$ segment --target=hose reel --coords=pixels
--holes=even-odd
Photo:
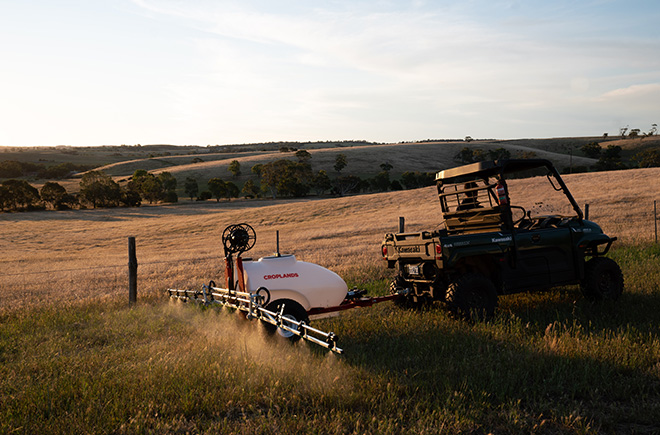
[[[226,256],[236,253],[240,254],[249,250],[253,247],[256,241],[256,231],[248,224],[242,223],[240,224],[231,225],[225,228],[222,235],[222,241]]]

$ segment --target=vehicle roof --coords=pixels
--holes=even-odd
[[[501,159],[499,160],[478,162],[437,172],[435,179],[444,183],[461,182],[461,179],[470,176],[474,178],[486,178],[498,175],[502,175],[534,169],[541,167],[545,167],[549,169],[553,168],[553,164],[549,160],[543,159]]]

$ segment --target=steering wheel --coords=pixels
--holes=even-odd
[[[514,222],[513,223],[514,226],[516,226],[519,224],[526,218],[527,214],[526,210],[523,207],[519,206],[515,206],[511,205],[510,208],[514,208],[522,210],[522,217]]]
[[[251,226],[245,223],[231,225],[225,228],[222,235],[222,242],[225,250],[225,254],[240,253],[245,252],[252,248],[256,241],[256,232]]]

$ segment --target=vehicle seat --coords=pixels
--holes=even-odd
[[[444,214],[446,228],[449,234],[462,234],[488,232],[498,231],[503,230],[504,223],[502,219],[502,215],[499,206],[491,208],[474,208],[467,210],[460,210],[453,212],[449,212]]]

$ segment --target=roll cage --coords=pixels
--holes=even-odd
[[[450,234],[505,230],[510,230],[515,226],[510,208],[521,208],[510,204],[507,185],[507,179],[545,168],[547,177],[554,189],[563,193],[569,201],[579,221],[583,220],[583,213],[556,169],[551,162],[545,159],[506,159],[500,160],[479,162],[438,172],[436,176],[437,190],[446,227]]]

